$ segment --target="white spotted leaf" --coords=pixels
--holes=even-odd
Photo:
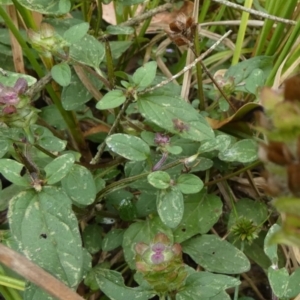
[[[150,149],[148,145],[141,139],[137,137],[125,134],[113,134],[106,139],[106,143],[109,148],[114,152],[130,160],[135,161],[142,161],[147,159],[150,153]]]
[[[204,185],[202,181],[198,176],[191,174],[184,174],[180,175],[176,182],[179,189],[183,194],[192,194],[197,193],[201,191]]]
[[[88,205],[94,202],[96,195],[96,186],[92,175],[90,171],[86,168],[82,166],[74,164],[71,168],[67,175],[61,180],[62,187],[66,193],[75,204]]]
[[[11,233],[13,238],[17,243],[21,253],[29,259],[43,268],[71,287],[75,288],[82,279],[83,255],[83,250],[81,244],[81,240],[76,217],[72,210],[70,199],[67,196],[60,188],[45,186],[41,192],[36,192],[34,189],[22,191],[11,199],[9,206],[8,217]]]
[[[68,174],[72,167],[75,161],[74,155],[70,153],[68,153],[58,157],[51,162],[47,165],[46,165],[44,169],[46,173],[46,177],[48,185],[58,182]]]
[[[170,176],[167,172],[161,171],[157,171],[149,174],[147,177],[148,182],[153,186],[158,189],[166,189],[170,186],[170,182],[171,180]]]
[[[136,70],[132,77],[133,82],[139,87],[142,88],[144,88],[148,86],[152,83],[154,79],[156,74],[157,64],[155,61],[151,61],[142,66]]]
[[[15,184],[21,186],[30,186],[30,182],[20,175],[21,170],[23,169],[24,165],[21,164],[11,159],[0,159],[0,172],[6,179]]]
[[[180,223],[182,219],[184,212],[184,202],[182,193],[175,187],[166,190],[162,190],[158,192],[157,200],[156,205],[157,203],[157,210],[160,218],[163,223],[167,226],[171,228],[176,228]]]

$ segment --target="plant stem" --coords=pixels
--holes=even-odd
[[[21,280],[17,279],[4,275],[0,274],[0,283],[3,287],[4,286],[20,290],[22,290],[22,292],[25,288],[25,282]]]
[[[239,29],[237,39],[235,44],[235,48],[232,61],[232,65],[233,65],[237,64],[241,55],[243,40],[244,42],[245,33],[247,28],[247,24],[249,17],[249,13],[245,12],[242,13],[240,28],[239,26]],[[253,0],[245,0],[244,8],[251,8]]]
[[[119,112],[113,124],[108,133],[107,137],[114,133],[119,123],[122,116],[125,112],[127,108],[131,101],[132,100],[128,98],[123,105],[122,108]],[[103,154],[106,144],[106,143],[104,140],[103,142],[100,146],[96,154],[92,160],[91,160],[90,164],[95,164],[99,161],[102,154]]]

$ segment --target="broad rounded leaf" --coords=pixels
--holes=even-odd
[[[70,8],[70,1],[68,0],[63,0],[63,4],[61,2],[62,0],[58,1],[59,0],[18,0],[19,5],[20,4],[31,11],[35,11],[39,12],[43,14],[62,15],[68,13]]]
[[[0,158],[1,158],[5,155],[8,150],[9,146],[9,144],[7,140],[0,140]]]
[[[208,124],[203,116],[198,113],[193,107],[182,99],[172,96],[157,92],[146,94],[139,97],[137,102],[139,111],[148,119],[157,125],[172,133],[177,134],[184,138],[196,141],[200,141],[212,139],[214,138],[214,132]]]
[[[30,186],[30,184],[28,180],[20,175],[21,170],[25,167],[21,164],[11,159],[0,159],[0,173],[8,180],[13,183],[17,185],[24,186]]]
[[[71,27],[64,32],[63,37],[67,42],[72,43],[76,42],[83,38],[87,33],[89,28],[89,23],[85,22],[81,22],[83,23],[77,24]]]
[[[200,193],[185,196],[184,207],[184,214],[181,222],[178,227],[174,230],[174,234],[175,242],[180,243],[188,239],[197,234],[203,234],[207,233],[218,220],[222,212],[222,208],[223,204],[221,200],[218,196],[211,194],[207,194],[204,188]]]
[[[130,160],[137,161],[141,161],[146,160],[150,153],[150,149],[149,147],[144,141],[137,137],[125,134],[113,134],[106,139],[106,143],[109,148],[114,152]]]
[[[119,106],[125,102],[126,98],[126,97],[123,92],[124,91],[118,90],[114,90],[109,92],[97,103],[96,108],[100,110],[115,108]]]
[[[230,148],[223,151],[219,153],[219,159],[226,161],[232,162],[235,161],[243,163],[248,163],[253,161],[257,159],[257,145],[254,140],[249,139],[245,139],[237,142]]]
[[[204,185],[201,179],[195,175],[191,174],[182,174],[184,175],[180,175],[176,182],[179,189],[183,194],[192,194],[197,193],[201,191]]]
[[[273,234],[281,229],[281,227],[277,224],[273,224],[268,231],[264,241],[264,250],[265,254],[269,257],[272,263],[272,264],[277,265],[278,261],[278,252],[277,254],[278,246],[275,244],[270,244],[269,242]]]
[[[105,251],[109,251],[113,250],[118,247],[122,245],[124,230],[122,229],[113,229],[107,233],[103,240],[102,246],[102,250]]]
[[[289,274],[286,268],[276,269],[271,268],[273,267],[269,267],[268,272],[268,277],[273,293],[279,298],[285,297],[286,291],[289,281]]]
[[[244,253],[225,240],[223,240],[214,235],[202,235],[202,236],[193,238],[187,241],[182,244],[183,250],[186,253],[191,256],[194,261],[208,271],[213,272],[229,274],[237,274],[241,273],[246,272],[250,269],[250,263]]]
[[[74,60],[84,64],[92,67],[99,68],[99,66],[103,59],[105,54],[105,50],[103,45],[95,38],[94,37],[87,34],[80,40],[74,43],[70,46],[70,57]]]
[[[52,162],[45,166],[44,171],[45,169],[47,182],[49,184],[53,184],[59,181],[66,176],[71,169],[75,161],[74,155],[70,153],[69,153],[58,157],[52,161]]]
[[[102,246],[102,229],[99,225],[95,224],[88,224],[84,229],[82,236],[83,241],[85,249],[90,253],[93,254],[97,253],[101,248]]]
[[[141,67],[136,70],[132,77],[133,82],[139,87],[142,88],[144,88],[150,85],[153,81],[156,75],[157,63],[154,61],[152,61],[145,64],[145,65]]]
[[[136,288],[132,288],[125,286],[124,281],[122,274],[115,271],[103,268],[102,269],[99,265],[90,271],[85,281],[86,284],[89,284],[89,282],[96,282],[101,291],[112,299],[117,300],[131,299],[129,300],[147,300],[153,296],[153,292]]]
[[[78,283],[82,280],[83,252],[82,253],[81,239],[78,227],[77,219],[72,210],[70,200],[60,188],[45,186],[41,192],[37,192],[32,189],[21,192],[10,201],[8,216],[12,237],[18,242],[19,250],[29,259],[57,277],[71,287],[76,287]]]
[[[150,173],[147,177],[148,181],[152,186],[153,186],[158,189],[167,189],[170,185],[170,180],[171,180],[170,176],[167,172],[161,171],[158,171]]]
[[[62,63],[52,67],[51,72],[52,77],[59,85],[63,86],[67,86],[70,84],[71,80],[71,70],[68,64],[66,63]]]
[[[176,228],[180,223],[182,219],[184,211],[184,202],[182,193],[176,188],[171,188],[173,189],[163,190],[158,193],[157,202],[157,210],[160,217],[160,218],[165,225],[171,228]]]
[[[82,166],[75,164],[77,165],[73,165],[68,174],[62,179],[61,183],[63,188],[66,193],[75,204],[86,205],[92,204],[94,202],[96,195],[96,186],[92,175],[90,171],[86,168]]]

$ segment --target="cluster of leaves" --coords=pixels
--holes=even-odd
[[[2,212],[7,210],[8,225],[4,225],[2,243],[22,254],[74,290],[87,297],[100,291],[111,299],[149,299],[156,297],[183,300],[194,299],[229,300],[228,288],[238,289],[241,280],[232,276],[250,270],[250,258],[268,272],[272,288],[278,297],[293,297],[300,292],[297,282],[300,275],[296,270],[290,277],[286,269],[275,270],[280,264],[277,247],[268,244],[271,235],[280,225],[274,225],[267,234],[261,230],[269,216],[271,208],[263,202],[240,197],[239,201],[224,205],[215,183],[222,180],[217,177],[243,173],[258,164],[257,147],[250,127],[244,120],[248,113],[260,106],[249,102],[232,113],[228,104],[212,86],[207,87],[206,96],[211,106],[205,111],[197,110],[197,100],[190,104],[179,97],[180,87],[173,83],[161,84],[163,78],[154,60],[146,63],[130,74],[124,71],[127,60],[137,51],[139,42],[133,39],[134,27],[110,26],[99,35],[91,30],[93,22],[85,22],[80,18],[46,18],[38,30],[33,26],[28,11],[35,11],[47,15],[63,15],[71,10],[71,1],[19,0],[13,3],[29,29],[27,33],[31,49],[9,21],[1,6],[0,14],[7,26],[15,35],[37,75],[42,77],[44,67],[53,79],[50,85],[31,76],[7,71],[0,74],[0,172],[3,177],[0,207]],[[220,80],[226,93],[256,98],[259,90],[273,75],[273,56],[260,55],[231,66]],[[22,293],[23,299],[54,299],[35,282],[27,284]],[[116,11],[144,1],[126,0],[117,2]],[[220,234],[231,233],[226,241],[215,235],[213,227],[221,224]],[[44,87],[51,101],[44,101],[39,93]],[[108,41],[109,35],[118,35],[118,41]],[[191,267],[196,263],[205,270],[200,272]],[[6,299],[20,300],[20,294],[10,298]],[[9,274],[9,270],[2,269],[2,274]],[[183,252],[188,259],[182,259]],[[83,12],[86,4],[83,0]]]

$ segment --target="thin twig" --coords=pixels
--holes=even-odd
[[[165,80],[158,84],[152,87],[146,89],[138,93],[140,95],[150,92],[151,92],[169,83],[175,79],[179,77],[186,72],[192,68],[195,67],[196,64],[202,60],[212,52],[225,38],[229,36],[229,35],[232,31],[230,30],[224,34],[221,38],[206,51],[197,58],[190,64],[186,66],[179,72],[170,78],[166,80]]]
[[[224,0],[211,0],[213,1],[227,6],[232,8],[250,13],[262,18],[269,19],[275,21],[292,25],[296,25],[298,23],[294,21],[282,18],[262,12],[253,9],[247,8],[246,8],[243,6]]]
[[[32,262],[25,257],[21,255],[15,251],[7,247],[0,243],[0,262],[9,268],[33,283],[44,290],[51,295],[60,300],[85,300],[73,291],[60,281]]]
[[[136,16],[133,18],[122,23],[118,24],[118,26],[123,26],[121,27],[128,26],[132,26],[136,25],[153,16],[157,14],[165,11],[172,8],[174,4],[170,3],[165,3],[167,4],[162,5],[150,10],[145,13],[141,15]]]
[[[27,96],[31,99],[37,94],[44,89],[47,84],[50,83],[50,82],[52,78],[51,73],[49,73],[43,77],[30,87],[28,89],[25,94]]]
[[[112,126],[109,131],[107,137],[114,133],[117,127],[122,116],[125,112],[127,108],[131,101],[132,100],[128,98],[123,105],[116,118],[113,125]],[[106,141],[104,140],[102,144],[100,146],[96,154],[92,160],[91,160],[90,164],[95,164],[99,161],[101,156],[104,151],[106,145]]]

